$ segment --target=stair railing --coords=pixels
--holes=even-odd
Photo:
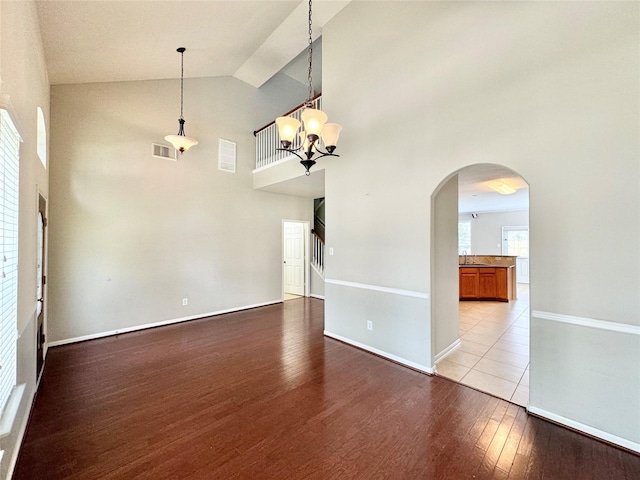
[[[312,247],[311,264],[320,275],[324,278],[324,252],[325,246],[324,241],[320,238],[316,232],[312,232]]]
[[[295,156],[285,151],[275,150],[281,147],[277,125],[274,121],[253,132],[256,139],[256,169],[263,168],[289,157],[295,158]],[[301,122],[301,111],[306,107],[306,102],[286,113],[282,116],[292,116]],[[321,109],[321,94],[317,94],[311,101],[313,108]]]

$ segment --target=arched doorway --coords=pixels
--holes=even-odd
[[[432,269],[431,273],[432,295],[431,318],[433,365],[439,375],[524,406],[528,404],[529,334],[529,299],[528,276],[522,275],[518,268],[528,270],[529,191],[527,182],[517,173],[503,166],[491,164],[475,164],[455,171],[442,181],[432,195]],[[459,291],[462,274],[464,291]]]

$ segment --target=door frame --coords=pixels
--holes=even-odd
[[[284,285],[285,275],[284,252],[285,222],[302,224],[303,228],[304,242],[303,241],[304,249],[304,297],[310,297],[310,263],[309,259],[310,237],[310,222],[301,220],[282,219],[281,224],[281,257],[280,261],[281,265],[281,300],[284,301]]]
[[[39,220],[41,209],[41,203],[44,203],[44,220],[42,244],[42,283],[41,300],[37,298],[37,290],[36,292],[36,320],[35,324],[36,356],[36,381],[39,382],[43,371],[48,349],[47,320],[47,298],[48,284],[47,277],[48,233],[48,210],[49,206],[47,196],[38,186],[36,189],[36,249],[40,247],[38,242]],[[37,314],[39,301],[42,301],[42,311],[41,309],[42,321],[41,325],[42,329],[40,332],[40,315]],[[38,356],[40,345],[41,347],[42,355],[41,364]],[[37,278],[38,274],[37,261],[36,264],[36,286],[40,280]],[[39,342],[41,341],[40,335],[43,334],[43,340],[41,346]],[[36,252],[36,259],[39,253],[40,252]]]
[[[515,282],[518,283],[530,284],[529,272],[530,262],[530,237],[528,237],[527,244],[528,255],[526,257],[516,256],[516,277]],[[505,232],[510,231],[526,231],[529,236],[530,230],[528,225],[520,226],[522,225],[503,225],[501,231],[502,238],[501,243],[501,251],[502,255],[508,255],[507,246],[507,241],[505,237]],[[518,278],[522,279],[522,274],[520,266],[518,264],[519,259],[521,263],[522,261],[526,260],[527,268],[526,281],[519,281]]]

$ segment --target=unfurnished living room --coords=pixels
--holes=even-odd
[[[0,347],[0,479],[48,479],[635,479],[640,478],[640,149],[640,2],[508,1],[202,0],[0,0],[0,208],[2,251]]]

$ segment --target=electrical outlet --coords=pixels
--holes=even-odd
[[[373,330],[373,325],[372,321],[368,320],[367,323],[367,330]]]
[[[183,298],[182,302],[183,306],[187,306],[188,304],[188,298]]]

